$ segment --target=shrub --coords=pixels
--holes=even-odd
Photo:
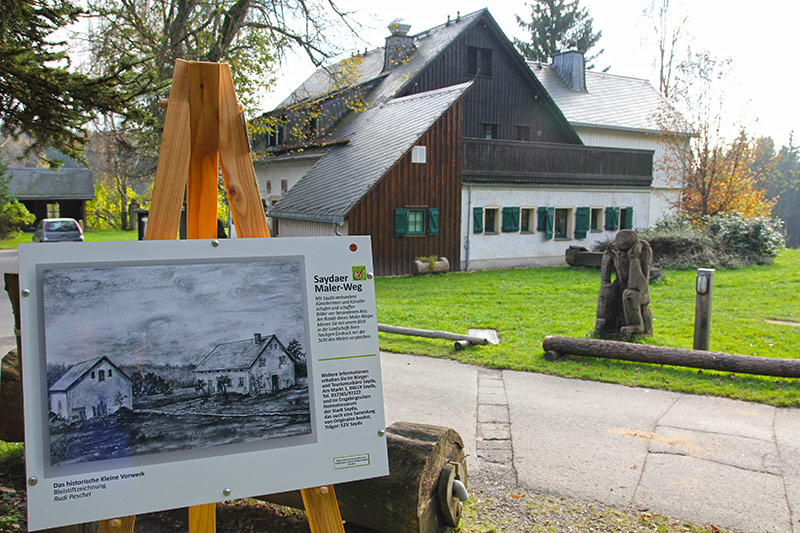
[[[653,250],[654,261],[660,268],[691,269],[701,267],[738,268],[751,264],[760,264],[769,263],[785,246],[780,221],[764,217],[748,219],[734,213],[727,213],[704,218],[696,225],[687,218],[676,215],[668,215],[657,222],[655,226],[638,230],[638,235],[649,242]],[[611,241],[599,244],[594,248],[602,250],[610,245]]]
[[[716,242],[718,249],[725,253],[744,258],[750,262],[760,263],[767,262],[785,248],[785,240],[781,231],[782,225],[780,221],[766,217],[761,217],[748,219],[734,213],[726,213],[703,219],[707,232]]]
[[[35,216],[29,212],[25,206],[18,202],[10,192],[8,188],[8,178],[5,174],[7,168],[0,162],[0,238],[5,238],[14,232],[19,230],[23,226],[32,224],[35,220]]]

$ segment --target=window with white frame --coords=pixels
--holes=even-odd
[[[590,226],[590,231],[594,232],[598,232],[602,231],[603,227],[603,207],[591,207]]]
[[[500,233],[500,207],[484,207],[484,233]]]
[[[572,215],[573,209],[564,207],[556,207],[554,215],[554,237],[557,239],[571,239],[572,237],[573,224]]]
[[[520,213],[520,229],[521,233],[526,234],[530,234],[534,233],[536,224],[536,208],[530,207],[522,207]]]

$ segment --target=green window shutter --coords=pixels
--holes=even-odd
[[[554,231],[554,219],[555,207],[546,207],[545,234],[545,239],[552,239]]]
[[[520,207],[503,207],[502,212],[502,232],[515,232],[519,231],[520,213]]]
[[[428,211],[428,233],[430,236],[434,236],[438,235],[439,231],[439,208],[430,208]]]
[[[546,227],[547,211],[547,207],[539,206],[537,209],[537,228],[536,226],[537,231],[545,231]]]
[[[575,229],[574,234],[575,238],[580,239],[586,238],[590,223],[590,207],[578,207],[576,210]]]
[[[394,236],[405,236],[407,233],[407,209],[403,208],[396,208],[394,211]]]
[[[606,207],[605,212],[605,230],[617,230],[619,227],[619,207]]]
[[[473,233],[483,233],[483,207],[473,207]]]
[[[628,229],[632,229],[633,227],[633,207],[629,207],[625,209],[625,216],[624,227]]]

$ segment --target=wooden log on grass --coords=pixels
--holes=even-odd
[[[484,338],[474,336],[458,334],[439,330],[428,330],[387,325],[378,323],[378,330],[384,332],[404,335],[417,336],[429,338],[437,338],[458,341],[463,340],[475,345],[486,345],[489,341]]]
[[[386,429],[390,476],[334,485],[342,517],[346,522],[356,524],[379,532],[424,532],[433,533],[457,526],[460,516],[461,504],[449,491],[443,503],[440,488],[451,488],[453,476],[467,485],[464,446],[462,439],[456,431],[445,427],[405,422],[397,422]],[[293,491],[256,497],[265,501],[302,509],[302,503],[299,491]]]
[[[747,374],[789,378],[800,378],[800,359],[775,358],[676,348],[607,340],[553,336],[546,336],[543,342],[543,347],[546,352],[593,357],[607,358],[646,363],[663,364]]]

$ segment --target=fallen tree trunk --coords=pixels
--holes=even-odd
[[[438,338],[456,341],[466,340],[471,344],[485,345],[489,342],[484,338],[453,333],[437,330],[430,330],[393,326],[378,323],[378,330],[384,332],[405,335],[417,336],[431,338]]]
[[[616,359],[639,362],[682,366],[747,374],[792,378],[800,378],[800,359],[774,358],[675,348],[606,340],[552,336],[547,336],[542,343],[547,357],[553,357],[547,353],[565,354]]]
[[[433,533],[457,526],[460,515],[460,501],[454,524],[451,506],[449,521],[447,507],[457,503],[451,500],[443,505],[439,496],[440,478],[447,476],[450,463],[458,463],[456,477],[466,484],[466,474],[464,446],[460,435],[450,428],[405,422],[397,422],[386,429],[390,476],[334,485],[342,517],[346,521],[380,532],[415,533]],[[256,497],[269,502],[303,509],[303,504],[299,490]]]

